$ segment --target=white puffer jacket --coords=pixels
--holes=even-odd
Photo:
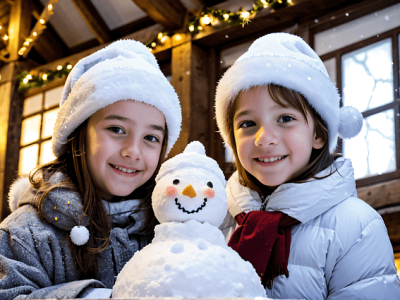
[[[350,160],[339,158],[334,162],[338,171],[326,178],[299,184],[291,183],[281,185],[267,200],[266,211],[280,211],[299,220],[301,224],[293,226],[290,253],[288,265],[289,279],[282,275],[275,278],[271,289],[267,289],[267,297],[279,299],[364,299],[400,299],[400,282],[395,268],[393,251],[384,222],[378,213],[365,202],[357,198],[353,168]],[[233,217],[243,211],[260,210],[261,200],[257,193],[239,184],[237,171],[228,180],[227,189],[229,208],[229,213],[221,227],[228,241],[236,226]],[[330,170],[326,170],[317,175],[324,176]]]

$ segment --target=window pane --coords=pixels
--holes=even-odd
[[[347,54],[342,57],[343,83],[343,105],[354,106],[361,112],[389,103],[393,101],[393,73],[391,43],[390,38],[382,41],[352,52]]]
[[[253,42],[254,41],[250,41],[233,47],[222,50],[220,54],[220,68],[223,69],[230,67],[241,55],[245,53]]]
[[[44,94],[40,93],[36,95],[25,99],[24,102],[23,106],[23,110],[22,117],[27,116],[42,110],[42,103],[43,95]]]
[[[59,108],[58,108],[51,110],[44,113],[43,115],[42,134],[42,139],[44,139],[52,136],[54,126]]]
[[[36,115],[28,118],[22,121],[21,130],[21,146],[23,146],[36,141],[39,139],[40,127],[41,120],[41,116],[42,115],[38,114]]]
[[[63,89],[63,85],[59,87],[55,88],[45,92],[45,95],[44,108],[47,109],[54,106],[58,106],[60,102]]]
[[[318,33],[314,36],[316,53],[321,56],[322,55],[355,43],[376,35],[379,36],[379,34],[394,28],[400,26],[400,20],[399,16],[400,12],[400,3],[370,14],[322,32]]]
[[[364,125],[360,134],[356,137],[352,139],[343,141],[344,146],[343,148],[344,156],[351,159],[353,164],[356,179],[372,176],[395,171],[396,170],[395,149],[394,126],[394,110],[392,109],[370,116],[364,119]]]
[[[56,158],[52,152],[52,140],[47,140],[49,141],[46,141],[41,144],[40,159],[40,164],[44,164],[49,162],[55,159]]]
[[[29,174],[30,171],[37,166],[37,162],[39,145],[37,144],[33,144],[20,150],[19,161],[19,165],[18,170],[19,174]]]

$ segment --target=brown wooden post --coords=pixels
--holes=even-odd
[[[9,115],[11,103],[12,89],[13,62],[1,68],[0,93],[1,97],[0,104],[0,165],[0,193],[1,197],[0,199],[1,203],[0,208],[0,220],[3,220],[6,215],[8,214],[7,207],[6,193],[4,184],[6,164],[6,155],[7,143],[8,131]]]
[[[31,14],[29,10],[30,5],[28,0],[15,0],[11,6],[9,29],[9,41],[8,48],[11,62],[6,65],[1,69],[0,90],[0,164],[0,220],[2,220],[9,214],[7,197],[10,184],[15,177],[18,165],[19,147],[20,130],[22,110],[22,96],[16,93],[16,75],[21,71],[20,67],[23,63],[16,62],[19,58],[18,51],[22,45],[25,38],[29,35],[31,23]]]
[[[207,155],[215,159],[222,167],[223,153],[223,149],[221,140],[217,132],[214,117],[214,100],[216,73],[216,57],[215,53],[212,49],[205,51],[189,41],[177,46],[172,49],[171,63],[172,83],[180,99],[182,110],[182,130],[179,138],[177,142],[174,146],[169,156],[171,157],[182,152],[188,143],[195,140],[200,141],[205,147]]]

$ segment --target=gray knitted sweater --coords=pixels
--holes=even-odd
[[[44,221],[40,220],[37,205],[36,191],[31,187],[25,184],[23,189],[18,194],[18,208],[0,224],[0,299],[5,300],[29,298],[33,299],[48,298],[77,298],[87,287],[100,288],[112,288],[117,275],[128,260],[139,250],[150,242],[150,237],[138,233],[144,222],[144,212],[132,213],[139,204],[140,200],[129,200],[117,203],[102,202],[112,217],[113,227],[108,248],[99,254],[98,263],[98,273],[95,279],[79,280],[77,265],[73,258],[68,239],[72,227],[77,226],[82,214],[82,204],[78,193],[65,189],[52,190],[45,199],[43,207]],[[81,225],[88,225],[88,219],[81,219]]]

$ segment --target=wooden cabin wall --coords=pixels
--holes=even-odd
[[[219,69],[219,52],[223,49],[258,37],[270,32],[285,30],[299,35],[312,45],[312,35],[315,31],[314,18],[307,18],[305,12],[294,6],[268,15],[261,15],[252,21],[252,25],[240,29],[231,27],[210,30],[192,37],[188,34],[183,33],[175,35],[162,47],[158,47],[154,53],[159,61],[170,61],[172,77],[172,83],[182,103],[183,122],[181,135],[170,153],[170,157],[182,152],[186,145],[193,140],[200,140],[205,146],[207,154],[217,160],[221,167],[225,168],[224,161],[224,150],[221,137],[218,133],[214,117],[214,99],[216,84],[221,75]],[[21,124],[22,98],[37,91],[29,91],[25,96],[15,92],[15,76],[20,68],[11,63],[5,65],[1,70],[0,95],[8,95],[0,103],[0,171],[0,221],[9,214],[7,200],[9,186],[16,177],[18,167],[19,143]],[[395,251],[400,251],[400,212],[393,210],[384,210],[388,207],[400,206],[400,179],[390,181],[358,188],[359,197],[381,212],[389,233]],[[74,64],[80,59],[107,45],[107,43],[35,68],[36,71],[54,69],[58,65],[63,65],[67,62]],[[163,29],[162,25],[156,24],[128,35],[124,38],[134,39],[145,43]],[[352,16],[367,14],[366,10],[370,4],[369,12],[392,4],[396,1],[382,0],[377,7],[377,1],[367,0],[358,8],[354,6]],[[320,26],[336,26],[339,22],[336,18],[332,18],[333,12],[326,11],[324,17],[327,21]]]

